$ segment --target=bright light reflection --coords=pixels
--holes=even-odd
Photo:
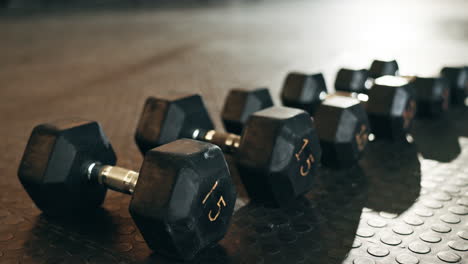
[[[403,77],[389,76],[384,76],[377,78],[375,81],[376,84],[381,85],[397,87],[406,85],[407,83],[408,85],[408,79]]]
[[[363,102],[367,102],[369,100],[369,96],[365,94],[360,93],[362,94],[357,94],[357,99]]]

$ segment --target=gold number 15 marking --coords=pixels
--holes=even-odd
[[[309,173],[313,163],[315,162],[315,160],[312,154],[309,154],[309,155],[306,160],[307,169],[304,168],[304,165],[302,165],[301,164],[300,171],[301,176],[307,176]],[[307,145],[308,145],[309,141],[308,139],[303,139],[303,143],[304,142],[301,148],[295,155],[297,161],[301,161],[301,156],[303,152]]]
[[[216,220],[219,216],[221,212],[222,206],[226,207],[227,205],[222,195],[220,197],[217,203],[217,211],[215,215],[213,217],[212,214],[212,210],[210,210],[208,214],[208,218],[211,222],[216,221]],[[205,204],[210,196],[217,187],[218,185],[218,181],[215,182],[215,183],[208,194],[207,194],[202,202],[203,206]]]

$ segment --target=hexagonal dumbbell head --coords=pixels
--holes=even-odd
[[[107,188],[133,195],[130,205],[130,212],[149,247],[161,254],[182,259],[191,259],[203,248],[220,240],[226,232],[234,208],[236,193],[226,162],[220,148],[212,144],[186,139],[175,141],[147,152],[140,173],[114,166],[116,160],[113,150],[98,123],[93,121],[74,120],[41,125],[35,128],[28,143],[19,171],[20,180],[33,200],[44,213],[83,215],[80,209],[94,209],[100,205],[104,198]]]
[[[194,126],[187,126],[190,131],[177,131],[177,137],[186,137],[214,143],[226,152],[234,154],[237,159],[241,172],[241,176],[246,189],[252,199],[271,205],[285,205],[299,195],[311,189],[312,182],[315,176],[318,160],[315,156],[320,156],[320,148],[311,116],[302,110],[283,107],[271,107],[266,110],[251,115],[247,121],[241,136],[233,134],[220,132],[211,129],[212,123],[200,122],[198,127]],[[167,119],[172,115],[159,112],[155,109],[149,116],[145,110],[139,124],[148,124],[137,129],[136,138],[142,138],[138,142],[151,143],[147,145],[143,145],[139,148],[146,149],[157,146],[159,142],[158,137],[151,134],[161,130],[173,131],[171,122]],[[172,100],[158,99],[147,100],[146,104],[155,105],[163,104],[168,106],[158,109],[164,112],[171,108],[173,104],[177,104],[177,108],[188,109],[198,113],[207,112],[198,108],[206,108],[199,95],[191,95],[184,98],[180,98]],[[146,128],[154,129],[152,133],[147,132]],[[207,114],[202,118],[209,120]],[[191,107],[185,107],[183,103],[187,104]],[[145,109],[153,108],[145,105]],[[256,122],[251,121],[252,117]]]
[[[414,81],[414,87],[416,100],[418,105],[417,112],[417,116],[436,116],[441,114],[447,111],[449,107],[450,97],[450,90],[448,82],[445,78],[427,77],[416,77]]]
[[[302,73],[293,72],[288,74],[284,82],[281,94],[282,103],[286,106],[303,109],[312,115],[325,98],[327,94],[327,90],[324,78],[322,74],[314,74],[310,75]]]
[[[322,160],[323,164],[332,167],[349,167],[355,164],[361,157],[364,151],[368,141],[369,127],[369,122],[364,108],[360,101],[354,98],[335,95],[330,95],[319,107],[315,115],[315,119],[322,149],[323,156]]]
[[[135,140],[141,152],[144,153],[153,148],[170,142],[180,138],[192,138],[192,134],[195,129],[201,129],[212,130],[214,126],[211,120],[201,97],[197,95],[187,96],[171,98],[158,98],[150,97],[146,100],[143,111],[140,118],[135,135]]]
[[[391,75],[393,76],[397,75],[399,68],[398,64],[396,60],[382,61],[384,60],[374,60],[371,65],[369,71],[369,76],[373,78],[376,78],[387,75]]]
[[[40,125],[34,128],[28,142],[19,167],[18,175],[20,181],[35,204],[46,214],[59,215],[65,215],[99,207],[103,201],[107,190],[104,186],[91,183],[86,177],[84,163],[91,161],[95,161],[111,165],[116,164],[116,158],[113,149],[98,123],[77,119],[72,120]]]
[[[335,87],[336,91],[342,91],[360,93],[366,93],[367,91],[366,85],[368,80],[369,74],[368,70],[363,69],[359,70],[344,69],[340,69],[337,75],[335,83]]]
[[[191,259],[201,250],[223,238],[227,230],[230,218],[233,213],[236,196],[236,192],[230,176],[228,168],[220,148],[212,144],[186,139],[181,139],[148,151],[145,157],[129,208],[131,214],[149,247],[165,255],[183,259]]]
[[[466,104],[466,100],[468,96],[468,67],[446,67],[441,70],[441,76],[447,80],[450,87],[451,98],[451,102],[455,104]]]
[[[286,204],[299,195],[308,191],[312,188],[317,168],[321,158],[321,149],[313,121],[309,114],[301,110],[284,107],[271,107],[264,110],[254,113],[248,120],[241,136],[241,142],[237,154],[240,175],[250,196],[270,204]]]
[[[224,125],[227,131],[238,134],[242,132],[243,126],[251,114],[261,109],[273,106],[273,102],[271,97],[267,88],[260,88],[255,90],[235,89],[231,90],[226,98],[224,106],[221,114]]]
[[[413,84],[412,80],[407,78],[391,76],[384,76],[376,79],[373,86],[369,92],[369,99],[366,105],[366,108],[373,133],[379,138],[400,139],[404,139],[410,130],[416,111],[416,101],[414,97]]]

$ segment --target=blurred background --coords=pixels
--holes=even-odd
[[[10,135],[1,145],[4,151],[13,154],[10,165],[17,163],[29,132],[34,124],[71,116],[80,116],[102,122],[119,153],[123,164],[136,169],[141,159],[133,143],[133,129],[145,98],[151,95],[166,95],[197,92],[203,95],[217,127],[222,127],[218,117],[225,96],[232,87],[253,88],[265,85],[270,88],[277,104],[279,91],[287,72],[295,70],[310,72],[324,72],[330,90],[340,67],[368,68],[372,59],[397,59],[402,74],[436,75],[444,65],[459,66],[468,63],[468,0],[287,0],[94,0],[0,0],[0,120],[9,125],[0,127],[1,135]]]
[[[105,127],[121,127],[112,129],[108,133],[124,164],[137,169],[141,159],[133,142],[133,131],[145,97],[152,95],[163,96],[190,93],[201,93],[217,127],[222,127],[219,115],[228,90],[235,87],[250,88],[265,86],[270,88],[276,104],[279,104],[279,91],[287,72],[295,70],[309,72],[323,72],[330,90],[340,67],[368,68],[373,59],[397,59],[402,74],[435,75],[445,65],[464,65],[468,60],[468,0],[452,0],[375,1],[367,0],[312,0],[270,1],[252,0],[153,1],[144,0],[120,1],[63,1],[11,0],[2,2],[4,7],[0,12],[0,97],[0,121],[11,121],[7,131],[21,131],[12,147],[19,160],[20,152],[16,144],[23,145],[33,124],[74,116],[101,121]]]

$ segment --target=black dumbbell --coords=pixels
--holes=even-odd
[[[294,72],[288,74],[284,82],[281,94],[281,99],[284,105],[304,109],[310,113],[315,119],[322,149],[322,162],[327,166],[340,168],[354,166],[362,156],[368,141],[368,136],[370,131],[368,118],[364,108],[360,101],[354,98],[342,96],[337,94],[328,94],[324,78],[322,74],[307,74]]]
[[[407,78],[388,75],[374,79],[370,79],[368,71],[364,69],[358,70],[344,69],[340,69],[337,75],[335,83],[335,88],[341,94],[358,98],[363,101],[368,115],[373,134],[378,138],[384,138],[396,140],[406,140],[406,137],[410,130],[416,111],[416,102],[414,82]],[[346,94],[340,92],[349,93]]]
[[[445,78],[448,82],[450,87],[451,101],[454,104],[460,105],[461,104],[468,105],[467,96],[468,98],[468,67],[444,67],[441,71],[441,76]]]
[[[404,83],[409,81],[413,91],[414,99],[418,103],[417,116],[436,116],[448,110],[448,101],[444,99],[450,91],[446,86],[446,82],[443,77],[430,77],[404,76],[408,81],[386,78],[392,82],[399,82]],[[398,64],[394,61],[376,61],[372,63],[371,69],[368,71],[364,69],[359,70],[341,69],[338,73],[335,83],[335,89],[353,93],[372,93],[372,96],[368,96],[370,101],[381,93],[381,89],[371,89],[374,87],[382,87],[374,84],[376,76],[383,76],[396,75],[398,72]],[[405,130],[399,129],[395,131],[398,139],[405,134]],[[385,131],[378,128],[375,130],[377,136],[385,136],[390,135],[393,139],[395,136],[388,134],[381,134],[376,130]],[[412,104],[407,104],[409,111]],[[372,101],[367,104],[374,104]],[[399,100],[407,100],[405,99],[396,99]],[[373,126],[373,132],[375,126]],[[411,89],[406,90],[411,91]]]
[[[108,188],[113,190],[132,195],[129,210],[137,226],[150,248],[161,254],[181,259],[191,259],[202,249],[222,239],[226,231],[234,209],[236,194],[224,157],[219,147],[212,144],[187,139],[175,141],[147,152],[139,173],[115,166],[116,158],[112,147],[97,122],[81,120],[70,120],[49,124],[43,124],[34,128],[27,145],[18,171],[19,179],[29,195],[38,207],[46,214],[60,216],[66,215],[79,216],[97,208],[102,204]]]
[[[371,65],[369,70],[363,69],[356,70],[344,68],[340,69],[335,80],[335,89],[338,91],[344,91],[354,93],[367,93],[372,86],[375,79],[384,76],[394,76],[398,75],[399,69],[398,63],[394,60],[385,61],[379,60],[374,60]]]
[[[373,84],[374,79],[370,77],[370,72],[366,69],[355,70],[346,68],[343,68],[338,71],[337,76],[335,80],[335,91],[343,91],[353,93],[361,93],[366,94]]]
[[[215,130],[202,99],[198,94],[179,98],[169,99],[151,97],[147,99],[135,134],[135,140],[142,153],[152,148],[180,138],[190,138],[214,143],[226,152],[235,155],[241,178],[249,195],[253,199],[271,205],[282,205],[290,203],[296,197],[308,191],[313,187],[314,179],[321,155],[320,145],[315,130],[314,123],[309,114],[301,110],[283,107],[272,107],[251,115],[246,122],[246,126],[241,136],[234,134],[220,132]]]
[[[368,121],[361,104],[356,99],[339,96],[327,96],[325,90],[323,90],[325,84],[322,75],[308,75],[297,73],[292,73],[287,77],[283,94],[288,96],[288,103],[296,102],[293,107],[301,107],[308,108],[306,103],[309,99],[321,101],[320,97],[324,95],[324,103],[318,107],[314,115],[315,120],[322,150],[322,161],[325,165],[333,167],[347,167],[355,164],[362,154],[367,143],[368,127]],[[241,112],[245,115],[251,114],[264,108],[272,105],[271,96],[266,88],[253,90],[233,89],[226,99],[223,111],[222,116],[236,116],[229,112]],[[257,94],[262,94],[264,104],[246,104],[233,99],[232,94],[244,94],[241,98],[248,98]],[[237,118],[236,123],[243,124],[243,119]],[[294,96],[299,96],[298,100],[294,100]],[[270,105],[265,103],[270,101]],[[225,127],[229,131],[230,127]],[[308,100],[302,100],[304,97]],[[301,94],[306,96],[300,97]]]
[[[394,76],[398,75],[399,69],[399,68],[398,64],[396,60],[374,60],[371,65],[369,69],[369,77],[376,79],[376,78],[389,75]]]
[[[247,121],[251,114],[257,111],[273,106],[273,102],[270,94],[267,88],[261,88],[249,92],[245,92],[245,90],[239,89],[232,89],[229,93],[225,101],[230,103],[224,105],[222,112],[222,120],[226,131],[237,134],[241,133],[244,125]]]
[[[413,80],[414,86],[415,97],[418,105],[417,110],[417,115],[421,117],[426,116],[432,117],[440,115],[448,111],[450,102],[450,87],[448,81],[443,77],[420,77],[408,76],[409,79]]]

